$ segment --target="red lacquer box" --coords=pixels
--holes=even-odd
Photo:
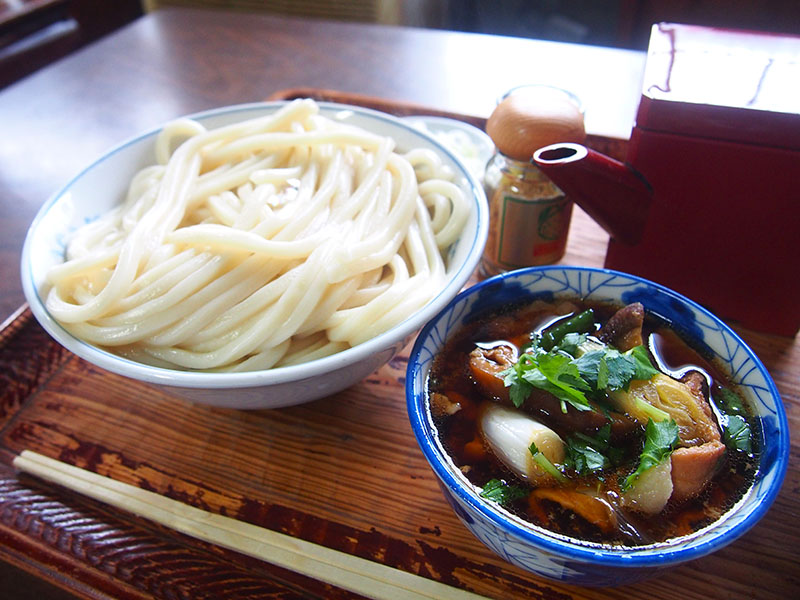
[[[661,23],[653,27],[646,66],[642,96],[626,162],[651,186],[652,196],[641,240],[634,245],[611,240],[605,266],[647,277],[679,291],[722,316],[757,330],[793,336],[800,328],[800,37],[773,35]]]

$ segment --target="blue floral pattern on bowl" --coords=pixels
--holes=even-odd
[[[444,495],[465,526],[484,544],[510,563],[551,579],[582,585],[620,585],[642,579],[660,570],[710,553],[735,540],[756,523],[771,505],[781,486],[788,462],[789,444],[788,426],[783,406],[774,383],[760,360],[735,332],[702,307],[672,290],[635,276],[603,269],[575,267],[541,267],[520,270],[491,278],[461,293],[421,331],[410,355],[406,380],[407,407],[411,424],[423,453],[439,479]],[[452,333],[490,309],[513,302],[554,299],[562,296],[627,303],[639,301],[650,311],[671,322],[675,327],[701,345],[732,375],[761,423],[761,455],[758,475],[752,488],[729,512],[711,526],[667,545],[627,548],[622,551],[575,543],[518,521],[481,498],[444,453],[439,444],[425,401],[426,378],[434,358]]]

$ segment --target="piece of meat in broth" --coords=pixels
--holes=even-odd
[[[643,337],[642,330],[645,312],[642,304],[637,302],[627,305],[616,312],[597,333],[596,337],[602,342],[612,346],[623,352],[643,344]]]
[[[540,488],[533,491],[529,498],[529,503],[539,500],[547,500],[558,504],[563,508],[580,516],[607,534],[617,529],[617,516],[610,504],[599,497],[591,490],[580,491],[571,489],[552,488]]]
[[[715,420],[710,404],[708,383],[704,375],[698,371],[690,371],[682,377],[680,381],[685,384],[696,401],[697,405],[703,416],[702,436],[704,442],[720,441],[721,437],[719,428]]]
[[[503,377],[501,373],[513,365],[517,359],[517,350],[513,346],[505,344],[499,344],[489,348],[476,347],[469,355],[469,367],[473,377],[483,395],[491,399],[500,401],[506,404],[510,404],[509,388],[505,386]]]
[[[454,415],[462,409],[461,397],[455,393],[445,394],[434,392],[430,394],[430,406],[431,414],[437,418],[443,418]]]
[[[681,502],[696,496],[704,490],[718,470],[724,459],[726,451],[724,444],[717,440],[705,443],[698,446],[679,448],[674,451],[671,456],[672,469],[671,473],[673,488],[671,500],[677,502]]]
[[[698,495],[703,491],[717,472],[725,459],[725,446],[721,441],[721,435],[708,399],[708,382],[703,374],[698,371],[690,371],[681,378],[681,382],[687,387],[696,403],[695,420],[696,434],[702,443],[677,449],[672,453],[672,501],[682,502]]]

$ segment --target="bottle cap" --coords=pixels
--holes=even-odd
[[[567,91],[544,85],[526,85],[512,90],[504,95],[487,121],[486,132],[493,140],[500,153],[513,159],[528,162],[536,150],[547,145],[564,142],[582,143],[586,138],[582,108],[578,99]]]

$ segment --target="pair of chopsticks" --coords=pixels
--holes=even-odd
[[[159,495],[47,457],[25,449],[13,462],[15,468],[126,511],[130,512],[195,538],[221,546],[370,598],[392,600],[396,599],[477,600],[480,596],[423,577],[230,518],[198,509]]]

